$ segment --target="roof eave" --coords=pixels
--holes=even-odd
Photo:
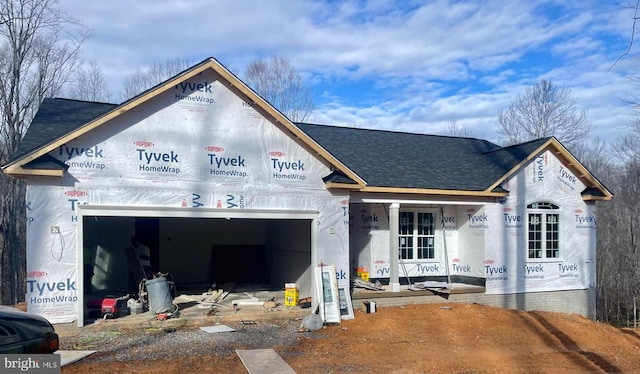
[[[3,168],[3,172],[6,174],[16,178],[20,178],[37,176],[54,177],[63,177],[66,169],[44,169],[40,168],[34,169],[26,169],[19,166],[14,165]]]
[[[326,182],[325,185],[327,189],[344,189],[357,190],[361,190],[363,186],[358,184],[350,183],[330,182]]]
[[[392,187],[383,187],[367,186],[359,190],[362,192],[372,192],[392,193],[407,194],[430,195],[436,195],[443,196],[443,195],[456,196],[491,197],[502,197],[510,195],[508,191],[496,191],[486,190],[482,191],[472,190],[454,190],[432,189],[414,188]]]

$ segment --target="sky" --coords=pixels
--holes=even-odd
[[[635,100],[638,84],[631,78],[639,72],[635,47],[626,55],[631,41],[634,11],[624,3],[613,0],[436,0],[432,1],[348,0],[117,0],[101,1],[59,0],[59,8],[86,26],[91,35],[82,48],[83,57],[98,63],[116,102],[127,76],[154,63],[180,57],[194,64],[212,56],[234,73],[241,75],[248,63],[260,58],[283,55],[295,67],[313,93],[316,108],[307,122],[331,125],[446,135],[452,123],[476,137],[498,142],[498,115],[518,96],[542,78],[569,89],[578,110],[587,110],[595,135],[609,143],[625,132],[635,117],[629,102]]]

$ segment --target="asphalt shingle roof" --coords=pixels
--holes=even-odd
[[[549,139],[542,139],[504,148],[485,140],[466,138],[351,128],[297,123],[298,127],[326,150],[367,182],[367,186],[448,190],[483,191],[492,185]]]
[[[367,186],[445,190],[484,191],[492,185],[549,139],[541,139],[509,147],[501,147],[487,140],[420,134],[297,123],[299,128],[328,152],[367,182]],[[44,99],[30,126],[14,159],[19,158],[77,129],[94,119],[114,109],[118,105],[65,99]],[[61,168],[54,161],[44,156],[24,166],[28,167]],[[335,173],[324,179],[344,183],[355,183],[343,175]]]
[[[14,160],[75,130],[94,119],[118,106],[116,104],[112,104],[55,98],[46,98],[40,106],[27,131],[20,144],[19,148],[13,158]]]

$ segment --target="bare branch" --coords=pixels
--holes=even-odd
[[[570,148],[582,141],[589,135],[592,130],[593,126],[588,123],[588,116],[586,110],[578,110],[568,88],[559,88],[549,80],[541,80],[533,86],[526,89],[524,94],[518,95],[507,108],[500,113],[498,118],[499,124],[497,132],[504,137],[504,143],[508,145],[545,137],[555,136],[566,146]]]
[[[133,74],[125,79],[124,86],[124,90],[121,96],[122,101],[127,100],[181,72],[190,67],[190,63],[186,59],[174,58],[161,62],[157,62],[145,69],[139,69]]]
[[[274,56],[267,61],[260,59],[254,61],[247,66],[244,75],[244,81],[263,98],[284,114],[291,120],[295,122],[301,122],[306,120],[310,115],[314,108],[314,104],[311,90],[304,86],[301,76],[285,57]]]
[[[608,69],[609,72],[613,67],[615,67],[620,60],[629,54],[633,46],[636,32],[636,27],[639,16],[638,14],[640,9],[640,0],[637,0],[633,10],[635,10],[633,20],[631,34],[629,44],[627,50],[620,56],[616,60]]]

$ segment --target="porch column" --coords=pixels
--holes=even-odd
[[[399,223],[399,203],[391,203],[389,210],[389,237],[390,241],[389,245],[390,251],[390,279],[389,283],[391,292],[397,292],[400,290],[399,275],[399,241],[398,237]]]

